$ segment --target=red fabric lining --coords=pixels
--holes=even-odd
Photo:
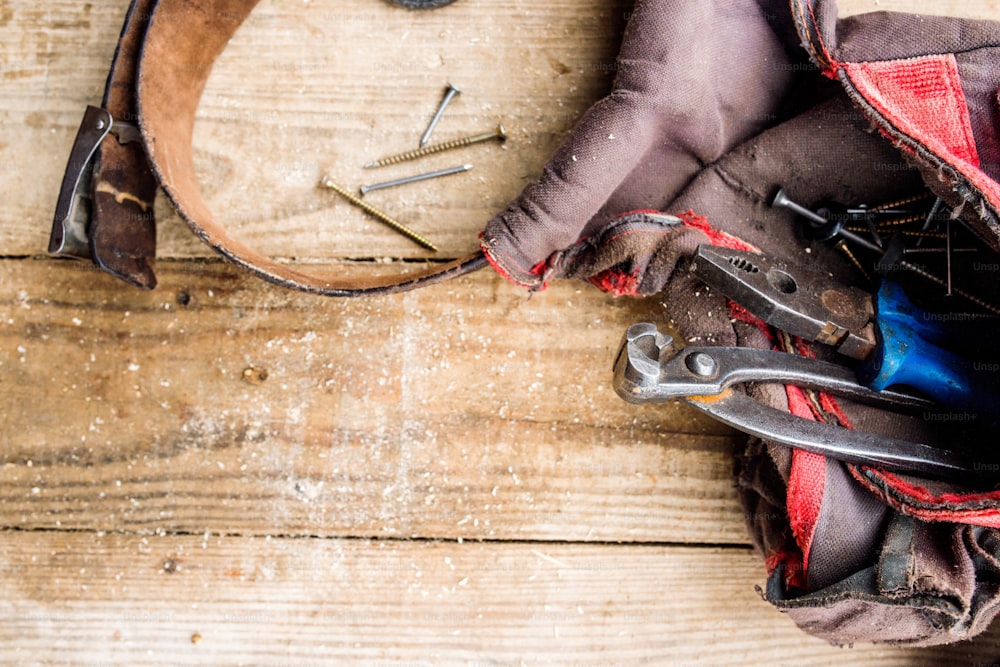
[[[734,236],[716,229],[711,226],[706,218],[695,214],[691,209],[682,213],[677,216],[685,226],[696,229],[704,233],[709,239],[713,245],[726,248],[750,252],[760,252],[760,249]]]
[[[944,521],[996,528],[1000,528],[1000,508],[975,507],[967,509],[955,506],[968,503],[1000,501],[1000,491],[966,495],[950,493],[935,495],[926,488],[909,482],[891,473],[869,469],[869,474],[874,474],[881,484],[875,482],[867,475],[853,468],[852,473],[859,482],[880,498],[896,511],[930,522]],[[932,509],[925,507],[917,507],[909,502],[938,506]]]
[[[802,568],[801,554],[780,551],[775,551],[765,557],[765,565],[769,576],[779,567],[784,566],[785,589],[804,589],[806,586],[806,581],[805,574]]]
[[[589,277],[589,282],[596,287],[609,294],[616,297],[627,296],[636,296],[640,282],[638,269],[631,274],[621,271],[610,269]]]
[[[786,502],[790,525],[797,543],[802,551],[804,572],[809,562],[809,557],[817,526],[824,496],[826,476],[826,457],[799,449],[792,449],[792,465],[786,495]],[[800,388],[792,386],[786,386],[790,412],[801,418],[815,420],[812,406]]]
[[[730,319],[734,319],[754,326],[766,336],[773,348],[777,347],[777,341],[773,329],[768,325],[758,318],[749,313],[744,307],[728,299],[729,314]]]
[[[788,570],[799,575],[801,588],[805,586],[805,577],[812,544],[814,540],[825,491],[826,469],[826,457],[796,449],[792,449],[792,465],[786,493],[786,507],[793,536],[801,551],[801,560]],[[729,311],[732,318],[755,326],[766,335],[773,348],[778,349],[779,343],[772,328],[738,304],[730,302]],[[789,403],[789,411],[800,418],[816,420],[812,405],[800,388],[786,385],[786,393]],[[844,413],[830,396],[820,393],[824,408],[840,416]],[[801,354],[810,357],[814,356],[810,347],[803,341],[795,338],[795,344]],[[788,563],[788,554],[781,554],[781,562]],[[842,424],[850,428],[845,414]]]
[[[1000,205],[1000,185],[981,170],[967,102],[961,84],[957,61],[953,53],[886,62],[844,64],[844,69],[855,88],[896,130],[925,147],[970,180],[995,206]]]

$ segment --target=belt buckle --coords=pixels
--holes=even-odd
[[[121,144],[141,140],[137,128],[133,125],[114,121],[111,113],[102,108],[88,105],[73,145],[59,192],[48,249],[49,253],[57,256],[93,260],[94,256],[90,244],[89,228],[92,217],[91,192],[95,156],[100,145],[109,134],[114,134]]]
[[[111,130],[113,123],[112,114],[101,108],[88,105],[72,148],[60,189],[49,243],[48,252],[58,256],[85,259],[93,259],[89,243],[89,227],[91,216],[91,181],[96,151]]]

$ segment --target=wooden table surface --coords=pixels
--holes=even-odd
[[[127,2],[0,1],[0,243],[0,660],[33,664],[121,664],[618,665],[829,665],[997,664],[1000,632],[957,646],[925,650],[870,646],[834,648],[801,632],[754,591],[765,582],[764,566],[749,544],[732,480],[733,433],[679,405],[636,408],[617,399],[609,383],[612,354],[625,326],[663,314],[656,300],[614,299],[580,283],[560,282],[531,298],[489,271],[406,295],[358,300],[323,299],[274,288],[224,263],[197,241],[160,198],[156,291],[139,292],[76,262],[51,259],[44,252],[59,181],[84,105],[98,102]],[[463,89],[434,135],[445,140],[506,124],[511,139],[425,161],[427,169],[474,162],[468,174],[368,196],[440,245],[439,257],[458,257],[474,249],[482,225],[531,180],[587,107],[609,89],[617,45],[631,4],[626,0],[462,0],[445,9],[414,14],[375,0],[316,2],[264,0],[217,64],[199,112],[195,162],[210,205],[244,241],[288,262],[351,274],[400,270],[428,254],[316,186],[325,173],[353,187],[371,178],[360,166],[380,154],[413,147],[448,81]],[[1000,3],[990,0],[851,0],[841,13],[894,9],[1000,18]],[[401,165],[378,176],[411,173]]]

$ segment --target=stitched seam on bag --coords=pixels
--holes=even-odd
[[[1000,500],[1000,492],[996,491],[973,494],[947,493],[934,494],[924,487],[907,482],[894,474],[873,470],[876,475],[872,477],[885,485],[886,492],[906,501],[907,506],[919,509],[934,510],[946,504],[951,506],[950,511],[979,513],[988,511],[996,514],[1000,520],[1000,509],[997,505]]]
[[[506,279],[521,287],[530,288],[539,286],[542,282],[538,277],[528,278],[535,275],[529,271],[524,270],[519,263],[510,258],[508,254],[497,250],[492,238],[484,238],[481,244],[484,254],[497,271]]]
[[[799,34],[808,44],[809,55],[823,67],[828,75],[836,68],[836,64],[822,39],[812,2],[794,2],[793,17],[796,24],[801,27]],[[808,20],[806,16],[805,5],[808,5]]]
[[[758,192],[748,185],[741,179],[734,175],[723,167],[718,163],[713,163],[711,168],[725,184],[739,193],[743,194],[756,203],[767,203],[767,195]]]
[[[888,473],[869,469],[863,472],[852,469],[852,475],[866,488],[897,512],[926,521],[958,523],[989,528],[1000,528],[1000,509],[987,507],[966,509],[960,508],[934,507],[928,504],[916,502],[897,488],[894,484],[906,484],[901,479]]]

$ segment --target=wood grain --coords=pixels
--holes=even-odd
[[[989,664],[1000,649],[1000,637],[994,631],[975,643],[936,649],[910,650],[868,646],[843,649],[806,637],[742,582],[761,577],[761,562],[749,550],[647,546],[528,544],[236,538],[214,534],[151,536],[36,532],[5,534],[0,542],[0,571],[10,586],[0,605],[5,618],[0,635],[6,658],[28,662],[43,654],[55,662],[82,662],[78,647],[86,646],[86,663],[147,664],[168,656],[171,664],[529,665],[715,665],[739,663],[761,665],[831,665],[930,667],[946,664]]]
[[[636,408],[617,399],[609,384],[612,357],[625,326],[665,317],[657,300],[614,299],[572,282],[529,297],[487,271],[417,293],[352,302],[282,292],[220,261],[159,201],[158,291],[136,292],[82,265],[43,258],[56,192],[84,104],[98,102],[127,2],[0,1],[0,352],[0,661],[31,664],[216,664],[519,665],[523,664],[992,665],[1000,654],[997,629],[971,643],[919,651],[868,646],[837,650],[804,634],[754,593],[766,576],[760,557],[751,551],[732,480],[732,450],[741,437],[677,404]],[[632,4],[629,0],[463,0],[435,12],[408,12],[376,0],[298,3],[265,0],[238,33],[214,70],[197,117],[195,161],[207,201],[244,241],[286,262],[349,273],[400,272],[418,267],[427,254],[316,186],[325,173],[350,186],[413,172],[403,165],[368,173],[360,167],[372,157],[414,147],[448,80],[463,89],[434,136],[446,140],[505,124],[511,139],[420,162],[420,170],[473,162],[469,175],[373,194],[370,199],[439,244],[442,258],[467,254],[485,222],[535,176],[587,107],[610,89],[617,46]],[[995,0],[841,0],[842,14],[885,9],[1000,19]]]
[[[0,262],[7,292],[0,300],[3,329],[0,384],[7,431],[0,488],[0,523],[25,528],[181,530],[233,533],[747,543],[732,487],[731,436],[726,429],[675,404],[636,409],[620,400],[610,387],[610,364],[622,331],[635,320],[663,318],[656,301],[617,300],[567,282],[529,300],[490,272],[399,297],[333,302],[276,289],[218,262],[161,265],[162,287],[151,294],[125,290],[74,262]],[[38,405],[41,387],[49,405]]]
[[[216,64],[199,109],[195,135],[196,166],[207,202],[231,231],[254,247],[279,258],[424,257],[428,253],[317,186],[326,173],[349,189],[378,180],[464,163],[474,163],[474,170],[459,177],[370,194],[370,200],[440,246],[442,257],[462,256],[477,247],[477,235],[487,221],[535,176],[583,111],[610,88],[614,59],[629,4],[626,0],[547,3],[543,9],[528,0],[465,0],[438,11],[412,12],[379,0],[344,0],[334,3],[264,2],[254,11]],[[8,255],[33,255],[43,252],[63,166],[55,156],[68,154],[84,105],[98,102],[127,2],[117,1],[79,9],[78,3],[52,2],[38,10],[28,3],[12,3],[10,21],[0,27],[0,62],[17,62],[3,74],[10,93],[0,103],[0,121],[24,129],[0,141],[0,167],[7,170],[0,182],[0,199],[11,204],[0,211],[0,241]],[[486,132],[502,121],[511,136],[504,145],[482,145],[380,170],[361,169],[373,158],[414,148],[449,81],[463,89],[434,134],[437,141]],[[160,257],[208,256],[212,253],[189,233],[161,196],[157,206]],[[54,158],[24,163],[44,146]]]

